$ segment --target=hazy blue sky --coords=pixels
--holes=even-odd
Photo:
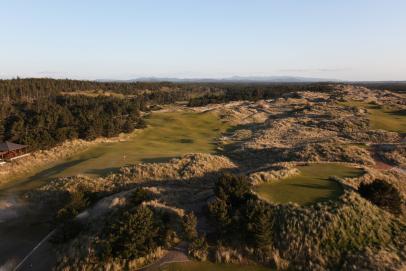
[[[198,77],[221,77],[235,75],[291,75],[356,80],[406,80],[406,0],[281,0],[277,1],[243,0],[135,0],[131,1],[39,0],[34,1],[2,0],[0,4],[0,77],[26,76],[43,77],[61,77],[95,79],[105,78],[126,79],[143,76]]]

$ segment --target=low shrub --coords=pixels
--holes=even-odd
[[[185,214],[182,219],[182,229],[183,227],[184,236],[187,241],[192,241],[198,237],[198,234],[196,229],[197,223],[197,218],[194,214],[193,212],[188,212],[190,213]]]
[[[214,258],[217,263],[222,263],[231,264],[229,263],[236,264],[240,264],[243,262],[243,258],[240,252],[235,249],[234,249],[220,245],[219,244],[216,248],[214,255]]]
[[[80,222],[76,220],[71,220],[63,223],[57,228],[56,229],[50,240],[51,243],[58,244],[62,244],[67,242],[71,240],[77,236],[84,229],[84,225]]]
[[[402,209],[402,201],[400,193],[393,185],[385,181],[377,179],[371,183],[364,183],[359,186],[358,191],[362,197],[366,198],[371,202],[383,209],[394,214],[400,214]]]
[[[71,193],[69,193],[67,201],[64,207],[60,208],[57,213],[56,218],[56,223],[63,223],[70,220],[74,218],[90,204],[89,196],[84,192],[80,190]]]
[[[151,199],[152,197],[150,193],[146,190],[141,188],[137,188],[132,193],[130,197],[130,203],[134,205],[138,205],[145,201],[147,201]]]
[[[206,261],[208,256],[208,250],[209,246],[208,245],[205,237],[204,236],[200,236],[200,237],[194,239],[194,241],[189,245],[188,250],[188,254],[195,259],[199,261]]]

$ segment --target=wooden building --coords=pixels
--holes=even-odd
[[[10,142],[2,142],[4,143],[0,143],[0,160],[12,160],[19,157],[24,155],[27,154],[27,147],[26,145],[22,145]]]

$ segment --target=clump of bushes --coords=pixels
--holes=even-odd
[[[204,235],[198,235],[197,228],[197,218],[192,211],[185,214],[182,218],[181,224],[183,231],[184,239],[189,242],[188,249],[188,255],[195,259],[199,261],[206,261],[209,253],[209,248],[208,244]]]
[[[191,243],[188,248],[188,254],[195,259],[199,261],[206,261],[208,256],[208,249],[209,247],[205,237],[202,234],[202,236],[195,238]]]
[[[67,194],[63,197],[62,202],[64,202],[63,206],[57,211],[53,223],[57,226],[54,234],[52,235],[51,242],[55,244],[61,244],[65,243],[69,241],[75,237],[84,229],[84,225],[79,221],[76,218],[77,215],[88,207],[92,201],[92,196],[84,190],[80,189],[78,190]]]
[[[55,232],[52,236],[50,240],[51,243],[58,244],[62,244],[67,242],[79,235],[79,233],[83,231],[85,227],[80,221],[73,219],[74,220],[67,221],[58,226]]]
[[[234,245],[238,246],[242,244],[248,244],[258,248],[262,248],[270,245],[272,241],[272,226],[273,222],[272,215],[272,208],[266,203],[258,199],[251,191],[251,185],[249,181],[246,177],[229,174],[225,174],[218,179],[215,188],[216,199],[208,204],[208,210],[217,230],[217,239],[222,241],[226,244]]]
[[[153,211],[150,208],[142,206],[138,206],[129,211],[125,211],[115,216],[111,223],[108,223],[103,230],[99,244],[101,258],[110,258],[110,257],[126,259],[135,259],[146,255],[156,249],[160,243],[159,228],[156,222]]]
[[[174,232],[169,229],[168,222],[170,218],[166,215],[141,204],[151,199],[151,194],[146,190],[139,188],[133,191],[129,198],[129,205],[114,212],[105,222],[105,224],[98,236],[98,240],[96,246],[98,249],[98,254],[100,259],[116,258],[121,259],[131,260],[146,256],[154,251],[159,247],[169,244],[174,237]]]
[[[382,180],[377,179],[371,183],[363,183],[359,186],[358,191],[362,197],[366,198],[371,202],[383,209],[394,214],[400,214],[402,210],[402,199],[399,191],[392,184]]]
[[[130,203],[130,204],[135,205],[135,206],[140,204],[145,201],[151,200],[152,198],[151,194],[146,190],[141,188],[136,188],[132,193],[129,199]]]
[[[63,207],[58,210],[56,216],[56,222],[58,223],[62,223],[75,218],[79,213],[89,206],[91,200],[88,193],[80,189],[79,190],[72,192],[67,195],[67,198]]]
[[[184,236],[187,241],[191,241],[195,240],[198,236],[197,229],[196,230],[197,223],[197,219],[193,212],[189,212],[184,215],[182,219],[182,227],[184,232]]]
[[[236,250],[237,249],[233,249],[220,245],[222,244],[218,244],[218,246],[217,246],[214,254],[214,258],[217,263],[227,263],[240,264],[243,260],[241,253]]]
[[[158,258],[163,256],[163,248],[170,247],[179,240],[173,226],[175,220],[172,220],[172,216],[166,211],[148,206],[145,202],[151,199],[151,194],[146,190],[140,189],[136,189],[128,197],[125,205],[112,209],[109,213],[96,220],[91,220],[81,229],[80,236],[76,234],[75,239],[61,247],[62,253],[58,260],[58,269],[69,270],[83,269],[84,270],[103,270],[109,266],[116,270],[133,270],[145,265]],[[64,241],[73,239],[68,231],[75,231],[76,227],[72,228],[67,224],[60,229],[65,229],[58,238],[59,244]]]

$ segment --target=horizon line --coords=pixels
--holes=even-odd
[[[256,75],[250,76],[235,75],[223,77],[193,77],[149,76],[130,77],[127,79],[111,79],[113,78],[105,79],[101,78],[97,79],[72,77],[46,76],[21,76],[18,75],[14,76],[10,76],[0,77],[0,80],[35,79],[67,80],[77,81],[106,82],[120,82],[124,83],[141,82],[152,82],[150,83],[169,82],[181,83],[184,82],[222,82],[220,81],[229,82],[236,82],[267,83],[340,83],[363,82],[390,82],[394,83],[399,82],[406,82],[406,79],[392,80],[356,80],[338,79],[326,78],[286,75],[265,76],[261,75],[257,76]]]

